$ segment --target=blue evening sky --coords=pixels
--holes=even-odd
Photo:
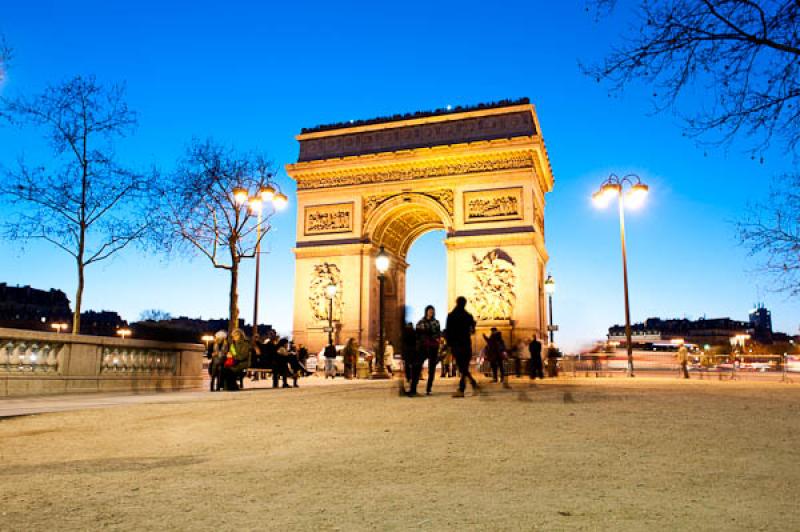
[[[192,136],[210,136],[241,148],[266,150],[280,168],[296,159],[298,147],[294,137],[304,126],[528,95],[536,105],[557,181],[546,210],[546,234],[557,291],[554,303],[559,342],[570,348],[603,336],[608,326],[623,321],[620,249],[616,211],[595,211],[589,197],[609,172],[640,174],[652,189],[645,209],[627,215],[632,318],[726,316],[744,320],[757,300],[771,308],[776,329],[797,332],[800,305],[768,290],[768,282],[753,273],[756,265],[736,243],[733,224],[750,200],[764,196],[770,176],[790,167],[789,157],[773,154],[764,165],[752,161],[739,147],[705,150],[681,135],[677,119],[669,114],[651,115],[650,88],[632,85],[622,97],[609,98],[606,88],[581,75],[577,61],[596,59],[625,28],[627,12],[598,23],[585,9],[584,0],[508,2],[301,2],[25,1],[9,0],[0,12],[0,29],[16,49],[16,58],[2,94],[30,93],[75,74],[95,74],[102,82],[127,82],[129,104],[140,114],[137,134],[118,144],[119,155],[140,168],[154,163],[168,171]],[[228,278],[202,258],[169,260],[132,249],[89,270],[85,297],[86,309],[114,309],[132,321],[146,308],[159,308],[177,315],[225,317]],[[262,316],[284,334],[292,329],[294,209],[277,216],[263,267]],[[75,269],[67,254],[42,246],[1,242],[0,281],[63,289],[74,299]],[[418,312],[427,302],[443,305],[445,267],[441,232],[423,235],[410,251],[409,302]],[[9,165],[22,150],[31,157],[43,151],[39,137],[0,128],[0,161]],[[252,306],[252,265],[246,266],[241,287],[243,316],[249,317]],[[281,172],[283,189],[293,198],[293,183]]]

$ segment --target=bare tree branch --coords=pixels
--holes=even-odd
[[[761,259],[761,270],[775,281],[774,291],[785,292],[793,296],[800,296],[800,174],[792,174],[774,180],[768,200],[751,206],[744,218],[738,225],[741,243],[747,247],[751,255]]]
[[[715,144],[724,144],[739,136],[748,137],[754,153],[764,151],[774,139],[780,138],[786,149],[797,154],[800,136],[800,3],[796,0],[642,0],[637,6],[638,22],[616,48],[599,64],[583,67],[584,71],[598,80],[609,82],[612,92],[621,91],[628,83],[641,81],[655,86],[654,100],[659,110],[670,108],[685,118],[685,133]],[[680,99],[691,87],[707,95],[706,106],[698,110]],[[593,4],[597,12],[606,13],[614,7],[615,0],[594,0]],[[686,108],[695,110],[685,115]]]
[[[108,258],[141,238],[152,222],[147,210],[134,207],[145,200],[150,190],[150,176],[125,169],[116,162],[112,141],[128,134],[136,124],[136,117],[124,101],[124,88],[118,85],[103,87],[90,77],[86,78],[78,76],[58,85],[50,86],[41,94],[29,97],[0,98],[0,116],[12,125],[38,127],[53,148],[53,158],[45,165],[30,166],[21,158],[15,169],[4,168],[0,173],[0,196],[6,203],[6,210],[11,214],[3,225],[6,238],[17,240],[41,239],[65,251],[76,259],[78,279],[72,332],[79,332],[85,267]]]
[[[3,34],[0,34],[0,84],[2,84],[5,79],[8,69],[13,57],[13,50]]]
[[[262,231],[259,238],[254,237],[257,227],[258,218],[247,205],[237,203],[233,195],[234,188],[241,187],[252,197],[257,196],[262,188],[273,183],[273,175],[265,158],[255,154],[235,152],[210,140],[202,141],[194,139],[173,175],[159,181],[158,189],[162,204],[157,210],[161,215],[157,240],[168,249],[176,248],[197,253],[207,258],[214,268],[228,271],[231,278],[229,301],[230,325],[234,328],[238,322],[238,274],[241,261],[255,256],[256,249],[269,229],[268,219],[274,213],[270,205],[264,205],[262,212]]]

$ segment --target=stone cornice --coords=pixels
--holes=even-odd
[[[408,180],[441,177],[487,171],[533,168],[544,193],[550,191],[553,185],[552,176],[543,141],[539,136],[494,140],[400,151],[286,164],[286,171],[297,183],[297,191],[334,187],[385,182],[399,182]],[[528,162],[523,164],[519,161],[524,151]]]

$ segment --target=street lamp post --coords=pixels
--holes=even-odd
[[[326,287],[326,296],[329,301],[328,308],[328,326],[327,330],[328,334],[328,345],[333,345],[333,304],[336,294],[338,290],[338,286],[332,282]]]
[[[378,348],[376,354],[376,359],[371,377],[374,379],[385,379],[389,378],[385,370],[384,357],[385,348],[384,329],[384,293],[385,275],[389,268],[391,261],[383,246],[381,246],[375,260],[376,269],[378,273],[379,285],[379,329]]]
[[[544,287],[545,291],[548,295],[549,303],[549,334],[550,346],[554,345],[554,334],[555,328],[553,322],[553,308],[552,304],[553,300],[553,294],[555,291],[555,282],[552,276],[549,273],[547,278],[544,282]]]
[[[643,183],[639,177],[631,173],[621,178],[612,173],[608,179],[604,181],[598,191],[593,194],[592,199],[598,207],[605,207],[616,196],[618,200],[622,256],[625,312],[625,324],[628,373],[629,377],[634,377],[630,315],[625,228],[624,211],[626,198],[629,207],[636,208],[642,204],[649,191],[649,187]],[[627,193],[623,194],[623,188],[627,183],[628,189]]]
[[[255,341],[258,329],[258,319],[260,292],[260,263],[262,232],[263,211],[265,202],[271,204],[276,211],[282,210],[288,203],[288,198],[269,184],[261,187],[256,195],[251,197],[246,189],[239,187],[233,188],[233,196],[235,201],[239,206],[243,206],[246,202],[251,213],[257,215],[255,259],[255,279],[253,313],[253,330],[252,339],[254,343]]]

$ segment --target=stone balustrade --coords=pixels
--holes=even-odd
[[[199,344],[168,343],[143,340],[88,336],[0,328],[0,397],[9,396],[110,391],[164,391],[186,389],[199,389],[202,385],[202,366],[203,346]]]

